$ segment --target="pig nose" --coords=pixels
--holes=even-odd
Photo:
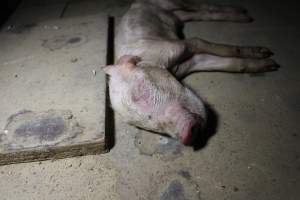
[[[182,135],[180,135],[180,137],[181,143],[188,146],[193,145],[194,141],[195,141],[199,134],[201,134],[202,128],[202,124],[198,122],[189,127],[187,133],[186,133]]]

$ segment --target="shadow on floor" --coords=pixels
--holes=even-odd
[[[109,94],[109,88],[108,84],[109,78],[106,74],[106,101],[105,122],[105,139],[106,149],[109,150],[113,148],[115,144],[115,121],[114,112],[111,106]],[[108,35],[107,42],[107,46],[106,65],[110,65],[114,63],[114,32],[115,32],[114,28],[115,20],[114,22],[114,17],[110,16],[108,18],[108,32],[107,37]]]
[[[194,150],[197,151],[204,148],[207,144],[209,140],[212,136],[216,134],[218,127],[219,122],[218,119],[219,118],[217,113],[216,112],[209,104],[205,104],[205,106],[207,114],[207,122],[205,130],[200,134],[197,135],[199,136],[195,139],[193,144],[192,145]]]

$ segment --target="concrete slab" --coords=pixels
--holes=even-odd
[[[0,41],[1,51],[0,60],[1,66],[0,71],[1,111],[0,120],[1,134],[5,137],[15,133],[18,128],[10,130],[5,129],[9,122],[10,117],[18,113],[23,110],[28,110],[38,114],[48,112],[48,110],[55,110],[56,118],[61,113],[67,110],[82,129],[81,133],[76,135],[69,141],[68,145],[76,145],[80,143],[97,142],[99,146],[97,151],[92,153],[104,151],[105,86],[105,76],[99,66],[105,66],[106,60],[107,15],[103,13],[90,16],[85,16],[74,18],[59,18],[61,12],[64,4],[52,4],[44,6],[29,6],[19,9],[3,29],[0,35]],[[35,148],[41,145],[49,145],[55,143],[44,140],[34,144]],[[19,124],[21,126],[34,119],[31,119]],[[61,141],[57,141],[54,145],[58,145]],[[65,119],[65,129],[68,123]],[[0,149],[6,149],[2,145]],[[77,152],[78,156],[83,152]],[[69,131],[64,130],[62,134]],[[66,13],[70,12],[66,9]],[[27,129],[22,132],[29,131]]]

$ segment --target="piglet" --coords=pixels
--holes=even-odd
[[[174,138],[179,138],[182,143],[186,145],[191,145],[198,134],[201,134],[206,122],[206,114],[204,105],[200,98],[194,94],[191,90],[185,87],[171,75],[168,71],[157,66],[152,66],[151,64],[143,63],[139,57],[128,55],[124,55],[119,59],[115,65],[110,65],[103,68],[106,74],[110,75],[109,82],[109,90],[111,103],[115,112],[121,116],[124,121],[137,127],[158,133],[165,134]]]

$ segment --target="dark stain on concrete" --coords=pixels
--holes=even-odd
[[[233,190],[234,192],[238,192],[239,190],[239,188],[235,186],[234,185]]]
[[[174,155],[181,155],[181,146],[180,142],[174,139],[167,138],[168,142],[166,143],[162,143],[158,144],[157,149],[157,153],[162,153],[162,154],[167,152],[171,152]]]
[[[47,111],[34,112],[27,110],[22,110],[12,115],[7,119],[7,123],[4,128],[4,131],[1,137],[1,141],[0,146],[2,146],[5,151],[10,151],[19,149],[46,146],[51,146],[66,142],[64,143],[71,142],[81,134],[83,133],[84,127],[80,126],[76,119],[70,110],[57,110],[51,109]]]
[[[162,200],[178,200],[195,199],[199,200],[203,199],[201,196],[201,189],[196,180],[194,180],[190,173],[185,169],[180,169],[182,170],[172,171],[170,174],[170,170],[166,173],[159,175],[153,184],[153,188],[150,193],[149,191],[148,198],[146,199],[153,200],[159,199]]]
[[[187,200],[184,193],[184,189],[182,185],[179,181],[175,180],[173,181],[172,181],[168,187],[163,193],[160,198],[160,200]]]
[[[43,47],[48,49],[51,51],[60,50],[58,49],[67,48],[71,48],[79,46],[85,43],[86,43],[87,40],[85,36],[81,35],[71,35],[73,36],[66,35],[63,35],[48,39],[43,40],[42,45]]]
[[[180,157],[182,154],[182,149],[183,147],[181,143],[177,140],[173,138],[165,137],[160,135],[149,133],[141,132],[143,133],[138,133],[135,138],[135,145],[138,149],[140,154],[150,156],[158,155],[160,157],[164,160],[173,160]]]
[[[78,58],[72,58],[71,61],[72,63],[76,63],[78,60]]]
[[[22,137],[28,137],[32,136],[36,137],[41,141],[52,141],[57,137],[63,133],[65,128],[65,123],[63,118],[61,117],[54,117],[52,118],[46,118],[33,121],[22,124],[15,130],[15,134],[16,134]]]
[[[75,37],[68,39],[67,43],[72,44],[77,43],[81,41],[81,38],[79,37]]]
[[[178,173],[179,175],[188,180],[190,180],[192,178],[190,172],[185,170],[179,170]]]

